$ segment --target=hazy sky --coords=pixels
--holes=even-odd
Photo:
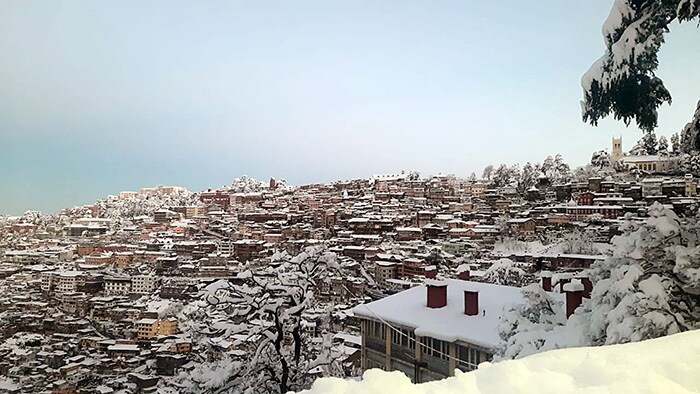
[[[600,30],[613,0],[462,1],[358,0],[332,1],[58,1],[0,0],[0,214],[18,214],[29,208],[52,212],[64,207],[87,203],[108,194],[160,184],[177,184],[196,190],[228,184],[239,175],[286,178],[292,184],[364,177],[374,174],[416,169],[425,174],[443,172],[465,177],[489,164],[539,161],[559,152],[574,166],[588,162],[592,151],[609,147],[612,134],[623,134],[628,149],[642,134],[610,120],[595,129],[580,122],[581,76],[605,50]],[[660,74],[674,97],[673,105],[662,109],[658,135],[675,133],[689,120],[700,95],[700,32],[694,23],[673,27],[661,54]]]

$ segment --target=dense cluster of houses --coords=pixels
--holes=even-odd
[[[643,217],[649,204],[657,201],[673,207],[680,214],[697,207],[697,181],[691,177],[676,178],[649,176],[629,183],[593,177],[586,182],[555,185],[543,176],[523,195],[511,187],[492,188],[487,181],[469,181],[446,175],[422,179],[402,173],[326,184],[279,188],[275,181],[255,191],[242,192],[227,188],[202,192],[194,205],[161,207],[150,214],[133,217],[102,217],[98,209],[89,209],[90,215],[72,216],[65,212],[59,221],[31,221],[25,218],[6,218],[0,232],[0,292],[0,370],[4,377],[0,389],[12,392],[63,393],[155,392],[161,378],[193,367],[198,349],[212,344],[195,343],[176,317],[163,310],[161,301],[187,303],[196,298],[203,286],[236,276],[244,268],[264,268],[276,252],[298,253],[308,246],[322,245],[339,256],[348,273],[318,287],[317,292],[324,303],[344,307],[350,319],[338,328],[338,337],[345,341],[349,363],[364,369],[373,367],[403,371],[415,381],[426,381],[450,375],[455,369],[470,370],[492,357],[499,338],[495,329],[504,305],[522,298],[517,287],[485,283],[492,262],[506,258],[574,308],[591,285],[579,272],[603,257],[604,250],[570,251],[544,241],[566,233],[585,234],[587,241],[604,245],[618,232],[623,218]],[[127,201],[148,192],[154,198],[180,189],[163,187],[119,194],[117,201]],[[506,238],[540,248],[504,248]]]

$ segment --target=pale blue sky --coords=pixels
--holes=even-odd
[[[585,163],[593,150],[608,148],[612,134],[623,134],[627,149],[641,134],[611,120],[594,129],[580,122],[581,76],[604,51],[600,29],[613,0],[463,1],[239,1],[0,1],[0,212],[13,215],[32,208],[52,212],[62,207],[88,203],[104,195],[159,184],[177,184],[195,190],[222,185],[245,173],[256,178],[284,177],[294,184],[363,177],[371,174],[416,169],[425,174],[443,172],[466,176],[490,163],[539,161],[549,154],[561,153],[573,166]],[[661,110],[659,134],[671,135],[689,120],[700,94],[700,32],[693,23],[674,27],[662,53],[659,73],[673,94],[674,104]]]

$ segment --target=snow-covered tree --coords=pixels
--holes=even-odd
[[[482,178],[487,181],[490,181],[494,171],[494,166],[492,165],[487,165],[484,169],[483,171]]]
[[[421,179],[421,177],[420,172],[416,171],[410,171],[407,176],[406,179],[409,181],[417,181]]]
[[[599,169],[605,168],[611,165],[610,155],[604,150],[593,153],[591,160],[591,165]]]
[[[342,376],[342,367],[339,363],[339,354],[333,350],[331,334],[326,330],[330,327],[330,311],[318,311],[316,296],[319,287],[328,281],[331,273],[336,272],[339,266],[335,255],[318,248],[311,248],[292,258],[282,256],[280,261],[275,261],[275,267],[262,271],[246,271],[230,282],[218,281],[204,292],[205,305],[200,305],[206,312],[201,318],[206,321],[206,316],[218,315],[217,321],[208,322],[212,329],[225,328],[225,338],[244,337],[250,340],[238,341],[237,349],[246,352],[237,354],[238,359],[226,353],[221,359],[198,366],[201,370],[194,374],[183,374],[172,380],[179,387],[189,387],[192,392],[197,392],[201,385],[220,392],[263,393],[281,393],[308,388],[314,379],[313,370],[319,369],[326,376]],[[315,326],[321,340],[315,340],[305,327]],[[216,378],[215,386],[205,379]],[[315,315],[318,319],[310,321],[311,315]]]
[[[530,279],[524,270],[518,267],[514,261],[504,258],[493,262],[491,266],[486,271],[482,278],[485,282],[502,285],[520,287],[528,283]]]
[[[545,338],[545,342],[535,342],[541,351],[567,347],[605,345],[640,341],[700,328],[700,249],[697,244],[700,239],[700,225],[696,217],[681,219],[671,210],[656,202],[649,210],[649,218],[642,224],[628,220],[622,228],[624,234],[613,239],[613,251],[606,259],[595,262],[587,272],[593,284],[591,295],[562,326],[553,325],[549,335],[542,335],[540,327],[533,326],[531,335],[524,334],[524,344],[531,344],[530,338]],[[509,340],[521,331],[505,337],[508,341],[502,353],[515,357],[522,355],[523,343]],[[506,325],[504,332],[509,333]]]
[[[566,316],[562,302],[554,300],[539,284],[534,283],[522,288],[524,303],[516,304],[509,307],[504,311],[503,317],[498,329],[502,343],[495,356],[496,360],[521,358],[538,352],[542,347],[554,328],[563,326],[566,321]]]
[[[681,156],[679,162],[679,169],[685,174],[691,174],[695,176],[700,176],[700,155],[696,154],[692,154],[686,153]]]
[[[695,219],[685,222],[681,221],[673,211],[655,202],[650,209],[648,220],[640,226],[630,222],[625,229],[626,234],[613,239],[614,249],[611,257],[593,264],[590,271],[590,277],[594,284],[590,301],[584,304],[583,314],[588,316],[588,341],[593,345],[633,342],[672,334],[677,332],[700,328],[700,249],[697,244],[700,234],[700,229]]]
[[[120,198],[116,196],[109,196],[103,199],[98,200],[94,205],[97,209],[98,217],[117,219],[130,219],[137,216],[145,215],[149,216],[159,209],[189,205],[194,205],[198,203],[197,194],[184,190],[176,190],[168,193],[163,192],[154,194],[146,193],[138,193],[133,196],[126,198]]]
[[[657,110],[660,105],[671,101],[671,96],[661,80],[655,73],[658,66],[658,53],[669,25],[675,21],[686,22],[700,19],[700,0],[614,0],[612,9],[603,27],[603,32],[606,48],[604,55],[594,63],[582,78],[584,97],[582,104],[584,121],[596,125],[599,120],[612,114],[615,119],[621,119],[628,125],[633,119],[642,130],[651,131],[658,125],[658,115]]]
[[[562,238],[561,236],[562,253],[569,254],[597,254],[598,250],[594,247],[592,238],[586,233],[579,231],[567,232]]]
[[[561,155],[557,154],[554,159],[553,163],[553,167],[552,174],[548,174],[551,181],[556,184],[565,184],[571,180],[571,171],[570,166],[566,163]]]
[[[537,173],[533,165],[528,161],[523,167],[517,182],[517,189],[519,193],[523,194],[530,188],[536,184],[537,178]]]
[[[572,175],[573,180],[577,182],[587,182],[589,178],[597,175],[599,171],[598,168],[591,165],[585,165],[587,166],[582,166],[575,169]]]
[[[267,184],[265,182],[259,181],[246,175],[243,175],[233,181],[230,187],[231,192],[238,193],[248,193],[257,192],[261,191],[266,188]]]
[[[474,183],[477,181],[477,177],[475,173],[473,172],[472,172],[467,179],[469,182]]]
[[[540,167],[540,172],[546,174],[544,175],[550,176],[555,167],[554,159],[550,156],[548,156],[542,163]]]
[[[644,155],[648,154],[646,148],[644,144],[643,139],[641,139],[630,149],[629,154],[635,156]]]
[[[674,155],[678,155],[680,152],[680,141],[679,134],[675,133],[671,135],[670,140],[672,152]]]
[[[446,255],[440,247],[434,247],[429,250],[428,256],[426,258],[427,263],[434,266],[439,267],[445,264],[446,260]]]
[[[519,175],[520,171],[517,165],[510,167],[502,163],[493,173],[492,178],[493,184],[498,187],[501,187],[510,185],[516,181]]]
[[[641,141],[644,148],[645,154],[651,155],[655,155],[658,151],[658,143],[656,135],[653,131],[649,131],[644,134]]]
[[[667,155],[669,154],[668,147],[669,145],[668,140],[665,136],[661,136],[659,139],[658,144],[658,154],[663,155]]]
[[[700,150],[700,102],[699,100],[693,119],[687,123],[681,132],[680,136],[679,149],[681,153],[696,153],[696,151]]]

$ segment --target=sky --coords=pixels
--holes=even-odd
[[[605,49],[600,31],[613,0],[463,1],[362,0],[328,1],[62,1],[0,0],[0,214],[19,214],[30,208],[47,212],[91,202],[106,195],[160,184],[184,186],[194,191],[221,186],[244,174],[264,180],[272,176],[298,184],[368,177],[373,174],[417,170],[426,175],[446,172],[465,177],[474,171],[479,175],[487,164],[538,162],[559,152],[573,167],[587,163],[593,151],[609,148],[612,135],[622,135],[627,150],[642,136],[636,128],[608,119],[595,128],[581,122],[581,76]],[[680,130],[691,117],[700,94],[700,31],[694,23],[673,26],[661,51],[659,74],[673,95],[673,105],[662,107],[657,135],[669,135]]]

